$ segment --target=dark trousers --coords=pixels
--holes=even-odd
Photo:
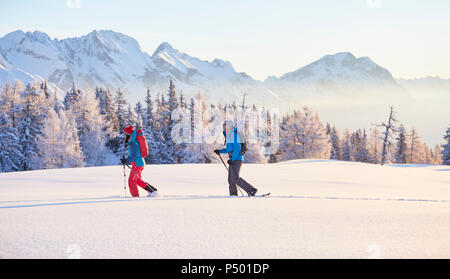
[[[238,161],[232,161],[232,164],[229,165],[229,169],[228,178],[229,187],[230,195],[236,195],[237,197],[237,189],[236,184],[245,191],[246,191],[248,195],[250,191],[254,189],[254,187],[247,182],[242,178],[239,176],[241,167],[242,165],[242,161],[236,160]]]

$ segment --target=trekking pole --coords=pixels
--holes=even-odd
[[[223,164],[229,173],[230,170],[226,165],[222,158],[220,154],[218,154],[219,157]],[[239,185],[235,184],[236,186],[239,190],[242,196],[244,196],[241,189]]]
[[[124,195],[126,198],[126,177],[125,164],[123,164],[124,178]]]

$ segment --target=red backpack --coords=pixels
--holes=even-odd
[[[140,149],[141,157],[144,158],[147,156],[148,156],[148,151],[149,151],[147,142],[144,134],[142,130],[140,129],[136,131],[136,139],[139,145]]]

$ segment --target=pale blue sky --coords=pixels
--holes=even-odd
[[[259,80],[263,80],[270,75],[278,76],[303,66],[327,54],[348,50],[357,56],[369,56],[377,63],[391,71],[394,76],[408,78],[430,76],[450,77],[450,0],[444,0],[389,0],[307,1],[219,0],[162,1],[124,0],[0,0],[0,37],[17,29],[28,31],[40,30],[47,33],[50,37],[59,39],[87,34],[93,30],[109,29],[129,35],[138,40],[143,50],[151,54],[161,42],[166,41],[181,51],[205,60],[219,58],[230,61],[237,71],[244,72]]]

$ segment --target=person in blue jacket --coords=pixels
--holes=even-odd
[[[226,120],[223,124],[223,133],[225,137],[225,141],[226,147],[223,149],[217,149],[214,151],[217,155],[228,153],[229,155],[229,161],[228,159],[229,169],[228,175],[229,191],[231,196],[237,196],[237,185],[245,191],[246,191],[249,196],[253,196],[257,193],[257,189],[251,185],[240,176],[240,171],[243,161],[243,156],[241,153],[241,144],[244,140],[237,131],[237,129],[234,124],[232,120]]]
[[[139,186],[148,192],[150,196],[155,196],[157,189],[152,186],[148,183],[142,180],[141,176],[143,170],[145,166],[145,161],[141,154],[139,144],[136,138],[137,136],[137,132],[132,125],[124,128],[125,138],[125,147],[128,147],[128,157],[126,158],[123,156],[121,159],[121,163],[125,165],[132,165],[128,182],[130,193],[133,197],[139,197],[139,192],[137,186]]]

